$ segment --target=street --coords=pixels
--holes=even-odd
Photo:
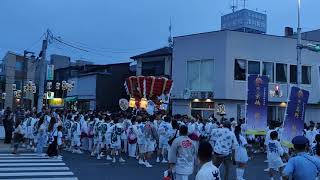
[[[153,168],[146,168],[138,164],[136,160],[130,159],[125,163],[119,163],[113,164],[109,161],[105,160],[97,160],[87,154],[80,155],[67,152],[64,152],[63,160],[53,159],[48,159],[44,157],[38,157],[31,153],[22,152],[21,155],[13,155],[5,153],[0,153],[0,179],[29,180],[75,180],[77,179],[82,180],[111,180],[115,179],[120,180],[134,179],[145,180],[161,180],[164,172],[167,167],[165,164],[157,164],[152,160]],[[257,155],[253,160],[249,162],[245,175],[245,179],[257,179],[258,176],[260,180],[268,179],[268,174],[264,170],[267,164],[263,162],[265,160],[263,155]],[[234,168],[230,179],[235,179],[235,171]],[[194,175],[189,178],[194,180]]]

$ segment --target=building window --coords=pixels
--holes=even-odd
[[[268,106],[268,122],[272,121],[283,122],[284,120],[285,113],[285,109],[284,107],[274,106]]]
[[[276,82],[279,83],[287,83],[287,66],[288,65],[284,64],[278,63],[280,64],[276,64]]]
[[[237,80],[241,80],[245,81],[246,79],[246,68],[247,70],[246,60],[241,59],[237,59],[235,60],[234,75],[234,79]]]
[[[311,84],[311,66],[302,66],[302,84]]]
[[[164,61],[154,61],[150,62],[142,62],[142,75],[145,76],[159,76],[164,75],[165,63]]]
[[[270,62],[263,62],[263,69],[262,74],[268,76],[269,78],[269,82],[274,82],[274,64]]]
[[[20,61],[16,61],[15,68],[15,70],[20,71],[22,71],[24,66],[24,63]]]
[[[260,62],[254,61],[248,61],[248,74],[260,74]]]
[[[290,83],[293,84],[297,84],[297,65],[290,65]]]
[[[213,78],[213,69],[214,67],[213,60],[197,60],[195,61],[188,61],[187,64],[187,80],[188,88],[192,90],[205,91],[210,91],[212,90]]]

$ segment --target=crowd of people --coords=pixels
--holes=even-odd
[[[239,120],[222,118],[218,120],[213,117],[204,119],[200,116],[193,117],[178,115],[170,116],[163,111],[150,116],[144,111],[109,113],[111,112],[98,112],[92,111],[82,112],[70,110],[56,110],[44,109],[41,113],[19,110],[14,113],[8,107],[4,112],[4,125],[6,134],[5,143],[9,143],[13,140],[13,154],[17,153],[20,144],[28,149],[34,150],[39,156],[43,156],[44,147],[47,146],[45,156],[52,158],[62,158],[63,151],[68,151],[79,154],[89,152],[91,156],[100,159],[104,158],[109,161],[125,163],[128,158],[135,158],[140,165],[151,169],[154,165],[150,159],[156,156],[156,163],[168,163],[168,169],[165,173],[165,179],[186,180],[197,170],[196,180],[208,180],[229,179],[230,173],[235,173],[237,180],[243,180],[247,162],[252,158],[254,153],[261,152],[266,152],[270,179],[274,179],[277,172],[284,179],[291,177],[295,179],[316,179],[320,170],[320,124],[316,127],[312,121],[305,129],[304,136],[297,136],[292,140],[293,148],[289,148],[282,145],[279,140],[282,130],[280,125],[270,123],[265,135],[246,135],[246,126],[244,118]],[[233,165],[237,166],[235,172],[230,171]],[[223,168],[221,175],[219,168]]]

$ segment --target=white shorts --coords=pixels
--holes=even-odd
[[[151,141],[150,142],[146,144],[146,152],[154,152],[155,150],[155,142]]]
[[[142,154],[147,152],[146,149],[146,144],[140,144],[138,145],[139,151],[139,153]]]
[[[162,149],[168,149],[169,147],[168,141],[167,143],[163,142],[159,142],[159,148]]]
[[[74,137],[72,140],[72,145],[75,146],[80,146],[81,144],[80,137]]]
[[[268,166],[269,168],[275,170],[279,170],[277,169],[284,166],[284,165],[281,158],[273,160],[268,159]]]

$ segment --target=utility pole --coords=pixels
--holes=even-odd
[[[302,79],[302,75],[301,71],[302,71],[301,61],[302,57],[301,58],[302,46],[301,33],[300,16],[300,0],[298,0],[298,19],[297,36],[297,84],[299,88],[301,87]]]
[[[49,28],[46,33],[45,39],[43,40],[42,47],[40,54],[41,57],[39,61],[40,74],[39,85],[38,101],[37,110],[38,113],[42,111],[43,105],[44,88],[45,80],[45,74],[46,56],[46,52],[48,44],[50,34],[49,33]]]

